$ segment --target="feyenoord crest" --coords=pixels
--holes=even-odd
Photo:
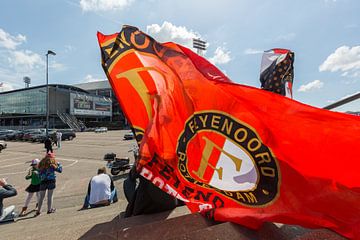
[[[178,140],[177,152],[179,160],[178,168],[182,176],[188,181],[201,187],[214,190],[228,198],[230,198],[243,205],[250,206],[262,206],[270,203],[277,197],[279,189],[279,170],[274,156],[269,148],[263,143],[253,128],[228,114],[222,112],[212,111],[197,112],[187,120],[184,130]]]

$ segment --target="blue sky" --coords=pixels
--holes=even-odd
[[[193,1],[189,0],[174,1],[144,0],[12,0],[2,1],[0,11],[0,83],[3,82],[2,91],[24,87],[23,76],[30,76],[33,85],[45,84],[45,54],[49,48],[58,54],[50,57],[49,82],[55,83],[71,84],[106,79],[100,64],[100,55],[96,37],[97,30],[109,34],[119,31],[123,24],[135,25],[160,41],[174,41],[187,46],[191,46],[191,38],[200,37],[210,43],[205,56],[213,62],[235,82],[256,87],[260,86],[259,73],[262,51],[274,48],[288,48],[295,52],[294,99],[313,106],[322,107],[347,96],[360,92],[360,0],[295,0],[291,1],[281,0],[224,0],[220,1],[204,0]]]

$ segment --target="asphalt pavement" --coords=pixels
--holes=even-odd
[[[135,144],[135,140],[123,140],[124,134],[129,132],[129,130],[121,130],[117,131],[109,131],[105,133],[99,133],[89,132],[77,133],[77,137],[71,141],[63,141],[61,149],[54,148],[56,159],[63,164],[63,173],[57,174],[57,186],[54,195],[54,207],[58,210],[53,214],[46,214],[46,198],[44,202],[41,216],[34,217],[34,212],[30,213],[24,218],[12,223],[0,225],[0,239],[3,240],[7,239],[11,240],[22,239],[78,239],[93,227],[98,224],[109,222],[118,217],[120,213],[124,211],[126,206],[126,201],[122,189],[122,185],[127,173],[122,173],[114,177],[115,183],[118,190],[119,201],[116,203],[107,207],[80,211],[87,190],[87,186],[90,178],[96,174],[98,168],[105,166],[106,162],[102,158],[107,153],[112,152],[116,153],[118,157],[129,157],[132,163],[134,159],[131,151],[129,152]],[[18,212],[24,204],[26,195],[25,188],[29,185],[30,181],[25,180],[25,176],[29,168],[30,162],[33,158],[37,158],[41,159],[45,154],[44,145],[40,143],[20,142],[8,142],[8,148],[0,153],[0,178],[7,178],[8,183],[12,184],[18,190],[18,196],[4,200],[4,206],[15,205]],[[30,209],[35,208],[35,196],[29,206]]]

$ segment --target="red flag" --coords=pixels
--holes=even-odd
[[[148,58],[147,51],[161,55],[164,47],[151,39],[152,43],[150,46],[150,40],[145,39],[139,44],[131,45],[135,38],[139,39],[143,39],[142,34],[134,28],[128,27],[123,29],[120,34],[104,35],[99,32],[97,34],[102,56],[102,65],[107,76],[120,104],[122,109],[135,131],[136,136],[136,140],[140,143],[145,130],[153,116],[153,96],[156,90],[154,79],[158,74],[145,66],[149,65],[145,62]],[[231,81],[220,71],[213,65],[204,58],[199,59],[197,55],[190,50],[177,45],[173,43],[166,43],[164,46],[171,46],[175,48],[180,47],[187,55],[190,63],[208,79],[229,82]],[[135,52],[136,49],[142,49],[146,51]]]
[[[108,58],[103,58],[103,66],[122,106],[125,108],[131,122],[142,123],[145,133],[141,146],[141,174],[160,188],[172,195],[184,200],[192,211],[199,211],[218,221],[231,221],[253,228],[259,227],[261,223],[267,221],[297,224],[307,227],[324,227],[329,228],[349,238],[360,238],[360,205],[360,178],[357,151],[360,141],[360,117],[332,112],[308,106],[284,97],[257,89],[229,82],[226,78],[209,77],[207,69],[203,69],[200,63],[206,61],[183,47],[172,43],[160,44],[134,27],[125,26],[118,35]],[[145,115],[145,109],[151,109],[151,115]],[[146,121],[139,117],[147,116]],[[150,108],[143,107],[148,103]]]

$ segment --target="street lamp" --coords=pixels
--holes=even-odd
[[[48,50],[48,52],[46,54],[46,136],[48,136],[49,120],[49,95],[48,78],[48,56],[51,55],[56,55],[56,53],[50,50]]]

